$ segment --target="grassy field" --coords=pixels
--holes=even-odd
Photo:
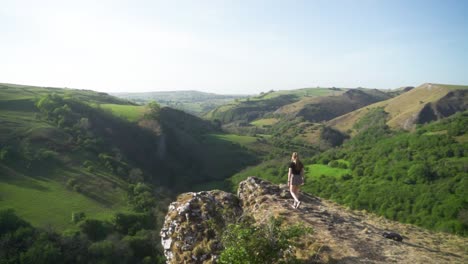
[[[127,102],[102,93],[85,90],[62,89],[4,84],[0,84],[0,151],[5,146],[27,146],[32,153],[47,149],[48,143],[58,149],[48,151],[57,155],[55,162],[42,165],[33,169],[28,169],[19,161],[10,160],[7,164],[0,160],[0,209],[11,208],[15,210],[17,214],[36,226],[45,227],[50,226],[59,231],[75,227],[71,222],[71,216],[73,212],[84,212],[89,218],[110,219],[116,211],[128,211],[126,199],[125,183],[117,177],[103,172],[90,173],[81,168],[82,161],[88,158],[79,153],[60,153],[60,149],[69,149],[70,136],[66,133],[41,117],[35,105],[35,101],[42,96],[54,93],[65,97],[69,97],[96,105],[100,104],[117,115],[126,113],[125,117],[133,121],[143,112],[141,106],[127,105],[119,105]],[[67,182],[73,178],[80,186],[79,190],[74,190],[72,186],[67,186]]]
[[[317,96],[321,96],[332,95],[333,93],[340,92],[338,91],[331,90],[328,88],[301,88],[303,89],[287,90],[282,90],[266,93],[266,94],[255,97],[252,99],[268,99],[276,97],[283,95],[294,95],[298,97]]]
[[[267,118],[263,119],[259,119],[254,121],[249,124],[251,124],[258,127],[270,126],[276,124],[279,120],[275,118]]]
[[[128,210],[125,200],[125,192],[119,188],[112,189],[112,194],[103,195],[99,198],[107,197],[107,201],[99,200],[95,197],[77,192],[66,188],[65,184],[55,178],[36,177],[32,177],[13,172],[0,164],[0,205],[0,209],[9,208],[13,208],[17,214],[36,226],[43,227],[51,226],[60,231],[70,228],[74,228],[71,218],[73,212],[83,212],[89,217],[97,219],[110,219],[116,211],[126,211]],[[64,176],[69,172],[63,171],[53,176],[68,177]],[[109,188],[102,188],[102,192],[109,193]]]
[[[352,172],[349,169],[333,168],[329,166],[321,164],[310,164],[312,165],[307,165],[305,166],[306,174],[307,177],[320,177],[321,175],[334,177],[338,177]]]
[[[237,143],[244,146],[247,145],[248,145],[257,141],[257,138],[255,137],[250,136],[246,136],[231,134],[211,134],[212,137],[223,140],[228,141],[235,143]]]
[[[139,120],[144,114],[146,110],[145,106],[128,105],[112,104],[101,104],[99,105],[102,109],[106,109],[109,110],[115,115],[126,119],[133,122]]]
[[[456,137],[456,140],[460,143],[464,143],[468,142],[468,134],[464,135]]]
[[[77,89],[65,89],[46,87],[42,87],[23,85],[10,84],[0,83],[0,100],[13,100],[26,99],[33,100],[40,97],[45,95],[54,93],[58,95],[66,97],[75,99],[81,101],[85,101],[89,103],[99,103],[122,104],[129,104],[129,102],[109,95],[105,93],[97,92],[89,90]]]

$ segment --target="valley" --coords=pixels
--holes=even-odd
[[[89,90],[67,89],[0,84],[0,210],[11,219],[11,214],[31,224],[31,230],[50,229],[63,236],[71,236],[90,247],[102,247],[104,243],[133,247],[144,244],[148,251],[126,255],[129,261],[140,261],[144,258],[161,261],[162,251],[157,235],[151,239],[144,234],[145,230],[155,235],[160,229],[169,204],[180,192],[220,190],[235,192],[239,183],[252,175],[279,184],[285,182],[289,157],[292,151],[299,152],[305,165],[306,179],[303,191],[338,203],[355,210],[365,210],[389,219],[463,237],[468,234],[467,181],[468,165],[468,86],[425,84],[413,88],[394,90],[355,88],[307,88],[294,90],[272,91],[255,96],[230,97],[185,93],[159,101],[156,95],[116,94],[122,98]],[[191,103],[191,95],[194,103],[215,101],[203,111],[176,110],[171,106]],[[91,260],[103,257],[97,253],[86,256]],[[65,244],[55,241],[55,247],[60,248]],[[109,235],[119,239],[109,241]]]

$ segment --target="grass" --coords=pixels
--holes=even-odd
[[[251,124],[258,127],[270,126],[276,124],[279,120],[275,118],[267,118],[263,119],[259,119],[254,121],[249,124]]]
[[[428,103],[437,101],[443,97],[449,92],[453,90],[464,89],[468,89],[468,86],[445,85],[441,84],[423,84],[415,89],[393,98],[370,105],[334,119],[328,122],[328,124],[344,132],[350,130],[357,121],[364,116],[373,108],[384,107],[385,112],[389,113],[388,125],[393,128],[399,128],[410,129],[412,128],[410,120]]]
[[[15,210],[17,214],[36,226],[43,227],[50,226],[60,231],[76,227],[71,221],[72,212],[84,212],[89,218],[104,219],[109,219],[118,211],[127,211],[125,184],[121,179],[104,172],[89,173],[80,167],[86,157],[81,153],[54,152],[58,155],[57,162],[47,162],[33,169],[29,169],[14,160],[9,160],[8,166],[0,161],[0,209],[11,208]],[[102,93],[85,90],[62,89],[5,84],[0,84],[0,147],[16,144],[27,144],[32,151],[47,149],[49,143],[59,148],[66,148],[69,143],[69,135],[39,117],[38,109],[33,105],[36,99],[48,94],[54,93],[66,97],[71,97],[95,105],[103,104],[108,109],[119,114],[125,114],[125,118],[134,119],[143,112],[142,107],[131,105],[119,105],[127,102]],[[80,187],[80,192],[74,191],[72,187],[67,188],[66,183],[71,179],[76,180]]]
[[[454,138],[460,143],[468,143],[468,134],[467,134],[460,136]]]
[[[23,175],[15,174],[13,178],[0,178],[0,209],[9,208],[13,208],[18,215],[31,223],[35,226],[42,227],[52,226],[56,229],[62,231],[69,228],[74,228],[71,218],[73,212],[84,212],[87,217],[105,220],[109,220],[116,211],[124,211],[128,210],[125,203],[125,193],[121,190],[117,189],[114,195],[115,202],[110,206],[102,203],[75,191],[69,190],[60,182],[53,179],[28,177]],[[4,177],[9,172],[0,166],[0,171]]]
[[[321,164],[310,164],[312,165],[307,165],[305,166],[306,176],[309,177],[320,177],[321,175],[334,177],[338,177],[352,172],[349,169],[333,168],[329,166]]]
[[[124,100],[111,96],[105,93],[102,93],[89,90],[77,89],[71,89],[65,88],[65,89],[46,87],[31,86],[25,85],[20,85],[0,83],[0,100],[14,100],[27,99],[34,100],[42,96],[53,93],[57,94],[61,96],[73,98],[80,101],[85,101],[89,103],[107,103],[128,104],[128,102]]]
[[[243,146],[251,144],[257,141],[257,138],[252,136],[246,136],[231,134],[210,134],[210,136],[215,138],[235,143],[237,143]]]
[[[341,91],[335,91],[331,90],[328,88],[301,88],[303,89],[289,90],[284,90],[276,91],[264,94],[257,97],[259,99],[269,99],[283,95],[294,95],[299,97],[310,96],[322,96],[331,95],[334,93],[339,92]]]
[[[444,135],[448,133],[448,131],[446,130],[441,130],[439,131],[433,131],[424,133],[423,135],[429,135],[427,136],[434,135]]]
[[[129,121],[136,121],[140,119],[144,115],[146,108],[145,106],[126,105],[114,104],[100,104],[99,106],[103,109],[110,110],[113,114],[126,119]]]

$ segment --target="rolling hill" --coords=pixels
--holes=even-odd
[[[377,108],[382,108],[388,115],[387,123],[391,128],[411,130],[418,124],[439,119],[450,115],[458,111],[463,111],[468,109],[468,86],[434,84],[426,83],[397,96],[393,98],[364,107],[329,121],[327,124],[343,132],[350,131],[356,122],[370,111]]]
[[[415,224],[433,230],[453,233],[464,236],[468,236],[468,198],[466,194],[468,174],[466,164],[468,164],[468,111],[463,111],[443,119],[419,126],[413,131],[394,131],[385,124],[385,115],[366,116],[367,123],[365,127],[361,127],[356,135],[340,146],[319,153],[313,156],[302,155],[305,166],[306,182],[302,188],[305,192],[336,201],[354,209],[367,210],[400,222]],[[239,182],[253,175],[278,183],[286,182],[288,156],[284,155],[282,159],[272,160],[247,168],[229,179],[235,189]],[[382,119],[379,123],[376,119]]]
[[[211,120],[218,120],[223,123],[228,123],[236,121],[250,122],[256,119],[259,119],[275,111],[279,108],[286,105],[297,102],[302,98],[307,97],[318,97],[336,94],[340,94],[344,91],[338,88],[305,88],[301,89],[291,90],[270,91],[257,96],[251,97],[241,100],[237,100],[236,102],[221,106],[209,112],[204,117]]]
[[[112,93],[114,96],[132,101],[141,104],[146,104],[151,101],[155,101],[162,106],[166,106],[200,116],[219,106],[232,102],[237,99],[245,98],[247,96],[241,95],[224,95],[187,90],[189,91],[175,91],[153,92],[129,93]]]
[[[19,215],[37,227],[51,225],[58,229],[75,228],[70,219],[73,212],[83,212],[91,218],[109,220],[117,212],[131,210],[127,197],[129,185],[141,182],[160,188],[175,190],[188,190],[196,185],[223,180],[247,165],[256,161],[257,157],[247,149],[222,137],[224,133],[211,123],[181,111],[166,107],[153,109],[147,106],[142,106],[102,93],[84,90],[49,88],[2,84],[0,90],[0,208],[14,208]]]
[[[313,97],[315,98],[306,97],[297,102],[286,105],[274,111],[274,114],[279,116],[294,117],[304,117],[305,120],[312,122],[317,122],[329,120],[365,106],[373,103],[391,98],[389,95],[381,91],[374,89],[373,90],[367,89],[351,89],[338,95],[331,96]]]

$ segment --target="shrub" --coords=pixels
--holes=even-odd
[[[267,223],[255,227],[250,220],[235,224],[230,224],[223,234],[222,240],[225,247],[220,256],[219,263],[242,263],[257,264],[286,262],[286,263],[295,261],[295,257],[293,251],[295,245],[294,241],[306,233],[311,231],[300,226],[293,226],[285,228],[281,226],[281,220],[271,217]]]
[[[94,241],[98,241],[104,239],[112,230],[111,226],[109,223],[102,221],[94,219],[88,219],[80,223],[79,227],[82,233],[86,234],[90,240]]]
[[[72,215],[72,221],[73,223],[77,223],[84,219],[86,217],[84,212],[73,212]]]
[[[30,224],[17,216],[14,211],[13,209],[3,209],[5,210],[0,210],[0,236],[6,233],[16,231],[18,228],[23,227],[30,227]]]

